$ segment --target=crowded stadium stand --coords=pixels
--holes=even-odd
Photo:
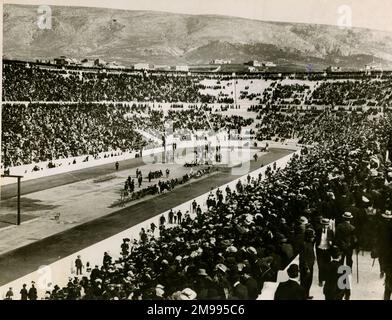
[[[314,74],[241,76],[136,72],[110,73],[68,69],[43,69],[31,63],[5,61],[3,68],[3,95],[2,166],[5,171],[23,165],[79,156],[95,156],[104,152],[130,152],[142,149],[153,140],[147,137],[158,131],[157,141],[165,142],[165,130],[182,136],[193,135],[202,130],[228,133],[228,140],[239,139],[246,129],[253,134],[249,148],[254,143],[272,141],[284,143],[293,138],[298,144],[298,151],[292,154],[286,166],[268,165],[259,175],[246,175],[233,186],[211,192],[204,207],[202,203],[192,204],[188,212],[169,212],[159,216],[158,222],[141,231],[133,241],[126,237],[118,245],[120,255],[113,257],[106,252],[99,253],[102,263],[83,272],[80,257],[75,262],[76,273],[70,275],[67,285],[55,285],[40,298],[57,300],[68,299],[120,300],[125,299],[179,300],[206,299],[258,299],[266,283],[278,282],[278,275],[297,259],[299,280],[304,293],[297,299],[311,299],[314,263],[318,265],[317,279],[327,300],[350,299],[350,289],[330,286],[335,279],[328,271],[331,258],[352,268],[354,255],[361,251],[371,252],[372,258],[379,260],[380,275],[385,279],[384,299],[390,298],[392,285],[392,252],[390,248],[392,233],[392,86],[390,74],[351,74],[342,75]],[[26,299],[37,300],[36,290],[31,290],[21,296]],[[157,187],[145,193],[160,193]],[[165,127],[171,121],[171,128]],[[278,289],[275,298],[279,299]]]

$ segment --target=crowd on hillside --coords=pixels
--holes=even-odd
[[[42,103],[30,103],[26,104],[4,104],[2,111],[2,163],[5,169],[11,167],[41,162],[50,161],[48,168],[54,167],[56,159],[70,158],[70,163],[74,162],[74,157],[83,156],[95,158],[102,152],[129,152],[133,150],[137,151],[154,141],[138,133],[137,129],[141,129],[159,139],[165,134],[169,134],[186,129],[188,134],[200,130],[216,131],[222,128],[241,130],[241,128],[252,124],[253,118],[245,119],[239,115],[231,117],[205,110],[203,106],[190,109],[169,110],[167,115],[158,107],[154,108],[145,104],[77,103],[46,104]],[[164,128],[171,123],[174,125],[169,128]]]
[[[210,195],[207,211],[199,210],[197,204],[191,206],[197,215],[193,219],[189,216],[183,217],[181,223],[171,224],[168,217],[163,217],[158,230],[141,232],[140,239],[130,244],[127,238],[121,246],[122,257],[115,261],[106,253],[101,267],[97,266],[89,276],[71,279],[67,286],[48,292],[48,299],[240,299],[257,299],[265,281],[276,281],[278,271],[284,269],[296,255],[300,255],[299,268],[301,293],[292,299],[310,299],[309,284],[312,280],[313,266],[316,260],[320,271],[318,279],[327,300],[350,299],[350,289],[337,287],[336,268],[343,263],[351,265],[353,252],[360,249],[371,250],[374,257],[379,259],[381,276],[385,278],[385,299],[390,298],[392,286],[392,254],[390,247],[392,236],[392,117],[390,113],[382,117],[372,119],[364,115],[344,114],[334,117],[324,116],[317,120],[317,130],[307,132],[304,141],[313,146],[302,148],[300,155],[294,155],[285,170],[270,166],[263,176],[248,179],[248,183],[237,183],[235,190],[227,188]],[[284,299],[288,297],[284,286],[277,291],[276,299]],[[289,267],[291,276],[295,275],[295,267]],[[316,248],[316,257],[310,253]],[[331,220],[336,225],[331,229]],[[389,159],[385,158],[389,149]]]
[[[133,74],[121,73],[74,72],[66,70],[50,70],[39,68],[33,65],[26,66],[18,64],[6,63],[3,67],[3,101],[61,101],[72,102],[107,101],[145,101],[168,102],[212,102],[213,96],[199,95],[199,85],[200,77],[188,77],[184,75],[146,74],[142,72]]]
[[[305,101],[305,105],[342,105],[365,106],[374,106],[391,105],[392,101],[391,80],[384,81],[380,80],[369,79],[367,80],[359,80],[355,81],[349,80],[337,82],[321,82],[313,92],[311,97]]]
[[[128,111],[128,107],[120,105],[115,107],[110,104],[40,104],[12,104],[4,104],[2,110],[2,158],[5,168],[25,164],[87,155],[93,156],[103,152],[114,151],[124,151],[139,150],[145,143],[142,138],[135,130],[135,126],[124,118],[124,114]]]

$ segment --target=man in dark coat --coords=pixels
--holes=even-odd
[[[307,229],[305,232],[305,240],[303,246],[300,251],[299,257],[300,279],[300,285],[304,288],[306,293],[307,299],[312,299],[313,297],[309,294],[312,283],[313,277],[313,268],[315,260],[314,246],[315,232],[311,229]]]
[[[195,199],[192,203],[192,212],[195,213],[197,208],[197,203]]]
[[[391,295],[392,291],[392,252],[391,248],[392,240],[392,210],[386,210],[382,215],[382,222],[377,243],[378,245],[378,249],[380,265],[385,273],[385,283],[384,300],[390,300]]]
[[[28,298],[28,292],[26,288],[26,284],[23,284],[23,288],[20,290],[21,300],[27,300]]]
[[[173,224],[173,221],[174,213],[172,209],[169,211],[168,217],[169,215],[169,223],[172,224]]]
[[[101,273],[100,269],[99,268],[97,264],[94,269],[92,271],[90,277],[91,281],[93,281],[93,282],[98,278],[100,277]]]
[[[162,214],[160,218],[160,224],[161,226],[165,224],[166,223],[166,219],[164,215]]]
[[[35,288],[35,284],[33,281],[30,290],[29,288],[28,296],[29,300],[37,300],[37,289]]]
[[[243,278],[243,282],[247,289],[248,293],[248,299],[252,300],[256,300],[259,295],[261,291],[261,289],[258,284],[256,280],[250,275],[247,273],[245,273],[242,278]]]
[[[306,300],[306,293],[304,288],[298,283],[296,279],[298,278],[299,268],[297,264],[293,264],[288,267],[287,273],[290,279],[285,282],[282,282],[279,284],[275,293],[274,300]]]
[[[249,298],[248,288],[242,283],[243,279],[237,274],[233,276],[234,283],[233,286],[233,294],[232,298],[236,300],[248,300]]]
[[[331,247],[331,256],[332,260],[328,264],[326,270],[326,279],[324,287],[323,292],[325,296],[325,300],[342,300],[345,293],[345,288],[339,288],[339,279],[343,273],[339,273],[339,268],[343,265],[340,258],[341,257],[341,253],[338,247]]]
[[[75,259],[76,275],[81,275],[82,273],[83,264],[81,259],[80,255],[78,255],[76,261]]]
[[[337,225],[336,229],[335,238],[335,242],[336,244],[342,252],[341,261],[342,265],[346,259],[346,265],[352,268],[353,261],[352,257],[354,248],[355,248],[357,243],[357,239],[355,233],[355,228],[350,222],[353,216],[350,212],[345,212],[342,217],[343,217],[344,221]]]
[[[182,213],[180,209],[177,213],[177,220],[180,225],[182,221]]]

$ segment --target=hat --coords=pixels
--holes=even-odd
[[[224,264],[220,263],[221,264],[217,264],[215,268],[220,270],[225,273],[228,269]]]
[[[345,219],[352,219],[353,217],[352,213],[348,212],[346,212],[341,216]]]
[[[165,287],[163,285],[159,284],[157,284],[156,287],[156,289],[159,289],[164,290]]]
[[[257,250],[253,247],[249,247],[245,250],[249,253],[252,254],[257,255]]]
[[[302,216],[301,216],[299,220],[300,223],[303,224],[308,224],[308,219],[306,217]]]
[[[321,224],[325,225],[329,225],[330,224],[330,220],[327,218],[322,218],[321,220]]]
[[[286,242],[287,240],[287,239],[283,234],[279,233],[276,234],[276,239],[280,241],[281,242]]]
[[[179,300],[195,300],[197,296],[196,292],[189,288],[185,288],[185,289],[181,291],[181,293],[179,297]]]
[[[231,241],[227,239],[223,240],[222,239],[221,244],[225,246],[230,246],[231,245]]]
[[[384,214],[382,214],[382,217],[388,219],[392,219],[392,211],[390,210],[386,210]]]
[[[208,274],[207,274],[205,269],[199,269],[198,271],[198,275],[203,276],[208,276]]]
[[[238,251],[236,247],[232,246],[229,246],[226,250],[227,252],[232,253],[236,253]]]

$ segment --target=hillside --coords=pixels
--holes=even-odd
[[[107,61],[117,61],[127,65],[136,62],[146,62],[164,64],[172,64],[187,63],[191,64],[206,63],[215,58],[228,58],[239,64],[250,59],[269,60],[282,64],[302,66],[311,63],[319,67],[331,64],[360,68],[365,64],[373,61],[382,63],[386,67],[392,67],[392,33],[358,28],[342,30],[335,26],[268,22],[223,16],[175,14],[149,11],[132,11],[77,7],[52,7],[52,30],[40,30],[37,25],[37,6],[4,5],[4,18],[3,53],[5,57],[15,59],[53,58],[62,55],[79,58],[102,58]]]

